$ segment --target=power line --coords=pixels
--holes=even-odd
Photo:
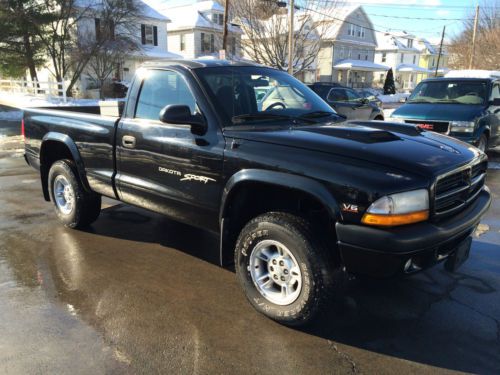
[[[403,16],[385,15],[369,13],[366,13],[369,15],[378,17],[393,18],[400,19],[421,20],[426,20],[447,21],[459,21],[474,20],[474,18],[442,18],[422,17],[413,17]]]
[[[434,11],[437,9],[467,9],[474,10],[475,6],[448,5],[442,5],[436,6],[421,4],[388,4],[384,2],[376,3],[377,2],[355,1],[346,1],[346,5],[358,5],[379,7],[390,8],[396,8],[394,9],[403,8],[408,8],[412,9],[417,8],[422,8],[418,10],[425,10]],[[338,0],[318,0],[315,2],[324,3],[338,3]],[[482,8],[493,9],[500,9],[500,6],[482,6]]]
[[[310,11],[323,16],[349,24],[356,26],[361,27],[365,29],[380,33],[382,33],[390,35],[394,37],[400,38],[403,36],[401,35],[395,34],[388,31],[379,30],[365,25],[356,24],[356,23],[348,21],[345,19],[339,18],[319,11],[314,9],[303,7],[301,9]]]

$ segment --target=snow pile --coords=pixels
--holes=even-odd
[[[395,93],[397,94],[385,95],[379,95],[378,98],[384,103],[397,103],[404,102],[410,95],[410,93]]]
[[[23,93],[17,93],[0,91],[0,104],[16,108],[44,107],[47,106],[99,106],[99,100],[95,99],[80,99],[68,98],[65,103],[62,98],[46,98]]]

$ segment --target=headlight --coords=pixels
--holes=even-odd
[[[395,117],[390,117],[389,120],[390,122],[401,123],[405,123],[405,120],[403,118]]]
[[[429,195],[426,189],[417,190],[385,196],[374,202],[367,210],[362,219],[363,223],[368,225],[385,226],[394,226],[414,223],[427,220],[429,216]]]
[[[475,122],[473,121],[451,121],[450,124],[450,131],[452,132],[473,133],[475,126]]]

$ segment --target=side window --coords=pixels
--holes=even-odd
[[[490,100],[499,99],[500,99],[500,83],[497,83],[493,85]]]
[[[347,97],[348,101],[352,102],[353,101],[359,101],[361,98],[360,94],[359,96],[355,91],[349,89],[345,89],[345,90]]]
[[[167,105],[188,105],[194,114],[196,107],[195,99],[183,77],[179,73],[172,71],[152,70],[143,83],[140,91],[136,109],[135,117],[143,119],[158,120],[160,111]]]
[[[327,100],[333,102],[346,102],[348,99],[347,95],[344,89],[339,88],[335,88],[331,90],[328,96]]]

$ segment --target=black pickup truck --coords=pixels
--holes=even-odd
[[[25,110],[24,127],[27,163],[39,170],[45,199],[53,202],[57,215],[66,226],[76,228],[91,224],[99,217],[102,195],[167,215],[173,219],[210,230],[220,235],[220,259],[222,266],[234,262],[238,278],[251,304],[260,312],[284,324],[297,325],[306,323],[323,310],[332,296],[336,271],[379,277],[389,277],[414,273],[442,261],[451,272],[467,258],[471,242],[471,234],[490,205],[491,197],[485,182],[487,158],[483,152],[457,140],[407,124],[390,124],[379,121],[347,122],[305,85],[282,71],[247,63],[201,61],[170,61],[146,65],[137,72],[120,118],[97,114],[100,108],[85,110],[96,114],[46,108]],[[285,105],[281,102],[258,110],[255,87],[284,86],[291,96]]]

